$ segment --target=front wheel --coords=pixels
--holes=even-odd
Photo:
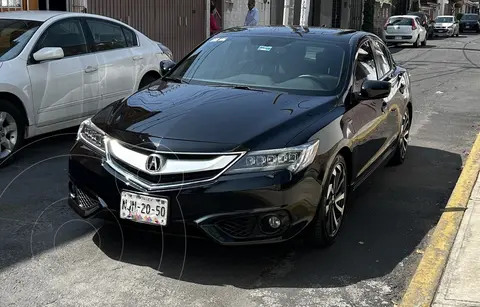
[[[339,232],[343,219],[346,206],[348,190],[348,169],[343,155],[337,155],[334,160],[329,172],[326,183],[324,185],[320,202],[314,219],[312,222],[309,235],[309,243],[314,246],[323,247],[333,244]]]
[[[22,146],[24,139],[24,124],[23,117],[17,108],[8,101],[0,99],[0,168],[13,161],[14,155],[18,149]]]

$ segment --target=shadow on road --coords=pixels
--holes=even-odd
[[[313,250],[297,241],[285,244],[249,247],[221,247],[207,241],[178,238],[162,240],[161,235],[124,229],[125,241],[121,235],[120,228],[114,224],[106,224],[93,236],[93,241],[110,258],[135,265],[151,267],[166,277],[204,285],[230,285],[241,288],[274,287],[340,287],[388,274],[415,250],[430,229],[435,226],[459,175],[462,162],[460,155],[434,149],[411,146],[404,166],[381,168],[352,195],[355,199],[346,217],[343,230],[335,244],[327,249]]]

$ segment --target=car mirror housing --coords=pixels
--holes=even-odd
[[[160,62],[160,73],[162,77],[166,75],[176,64],[174,61],[168,60],[164,60]]]
[[[44,47],[33,54],[33,58],[37,61],[39,62],[49,60],[53,60],[60,59],[64,57],[64,53],[62,48],[58,47]]]
[[[367,81],[364,81],[361,88],[360,95],[356,95],[358,96],[356,97],[362,100],[371,99],[379,99],[388,97],[390,93],[391,89],[391,83],[387,81],[369,80],[365,80]]]

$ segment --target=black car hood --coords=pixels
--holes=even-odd
[[[126,142],[147,147],[160,144],[172,150],[209,151],[230,151],[244,147],[249,149],[262,147],[283,146],[299,133],[331,110],[337,97],[301,96],[275,92],[254,91],[221,87],[159,82],[147,89],[140,91],[112,107],[109,116],[97,116],[93,119],[95,124],[103,129],[109,134]]]

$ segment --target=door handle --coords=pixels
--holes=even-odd
[[[95,67],[89,66],[85,69],[85,73],[90,73],[94,72],[98,70],[98,67]]]
[[[143,59],[143,56],[134,56],[133,59],[135,61]]]

